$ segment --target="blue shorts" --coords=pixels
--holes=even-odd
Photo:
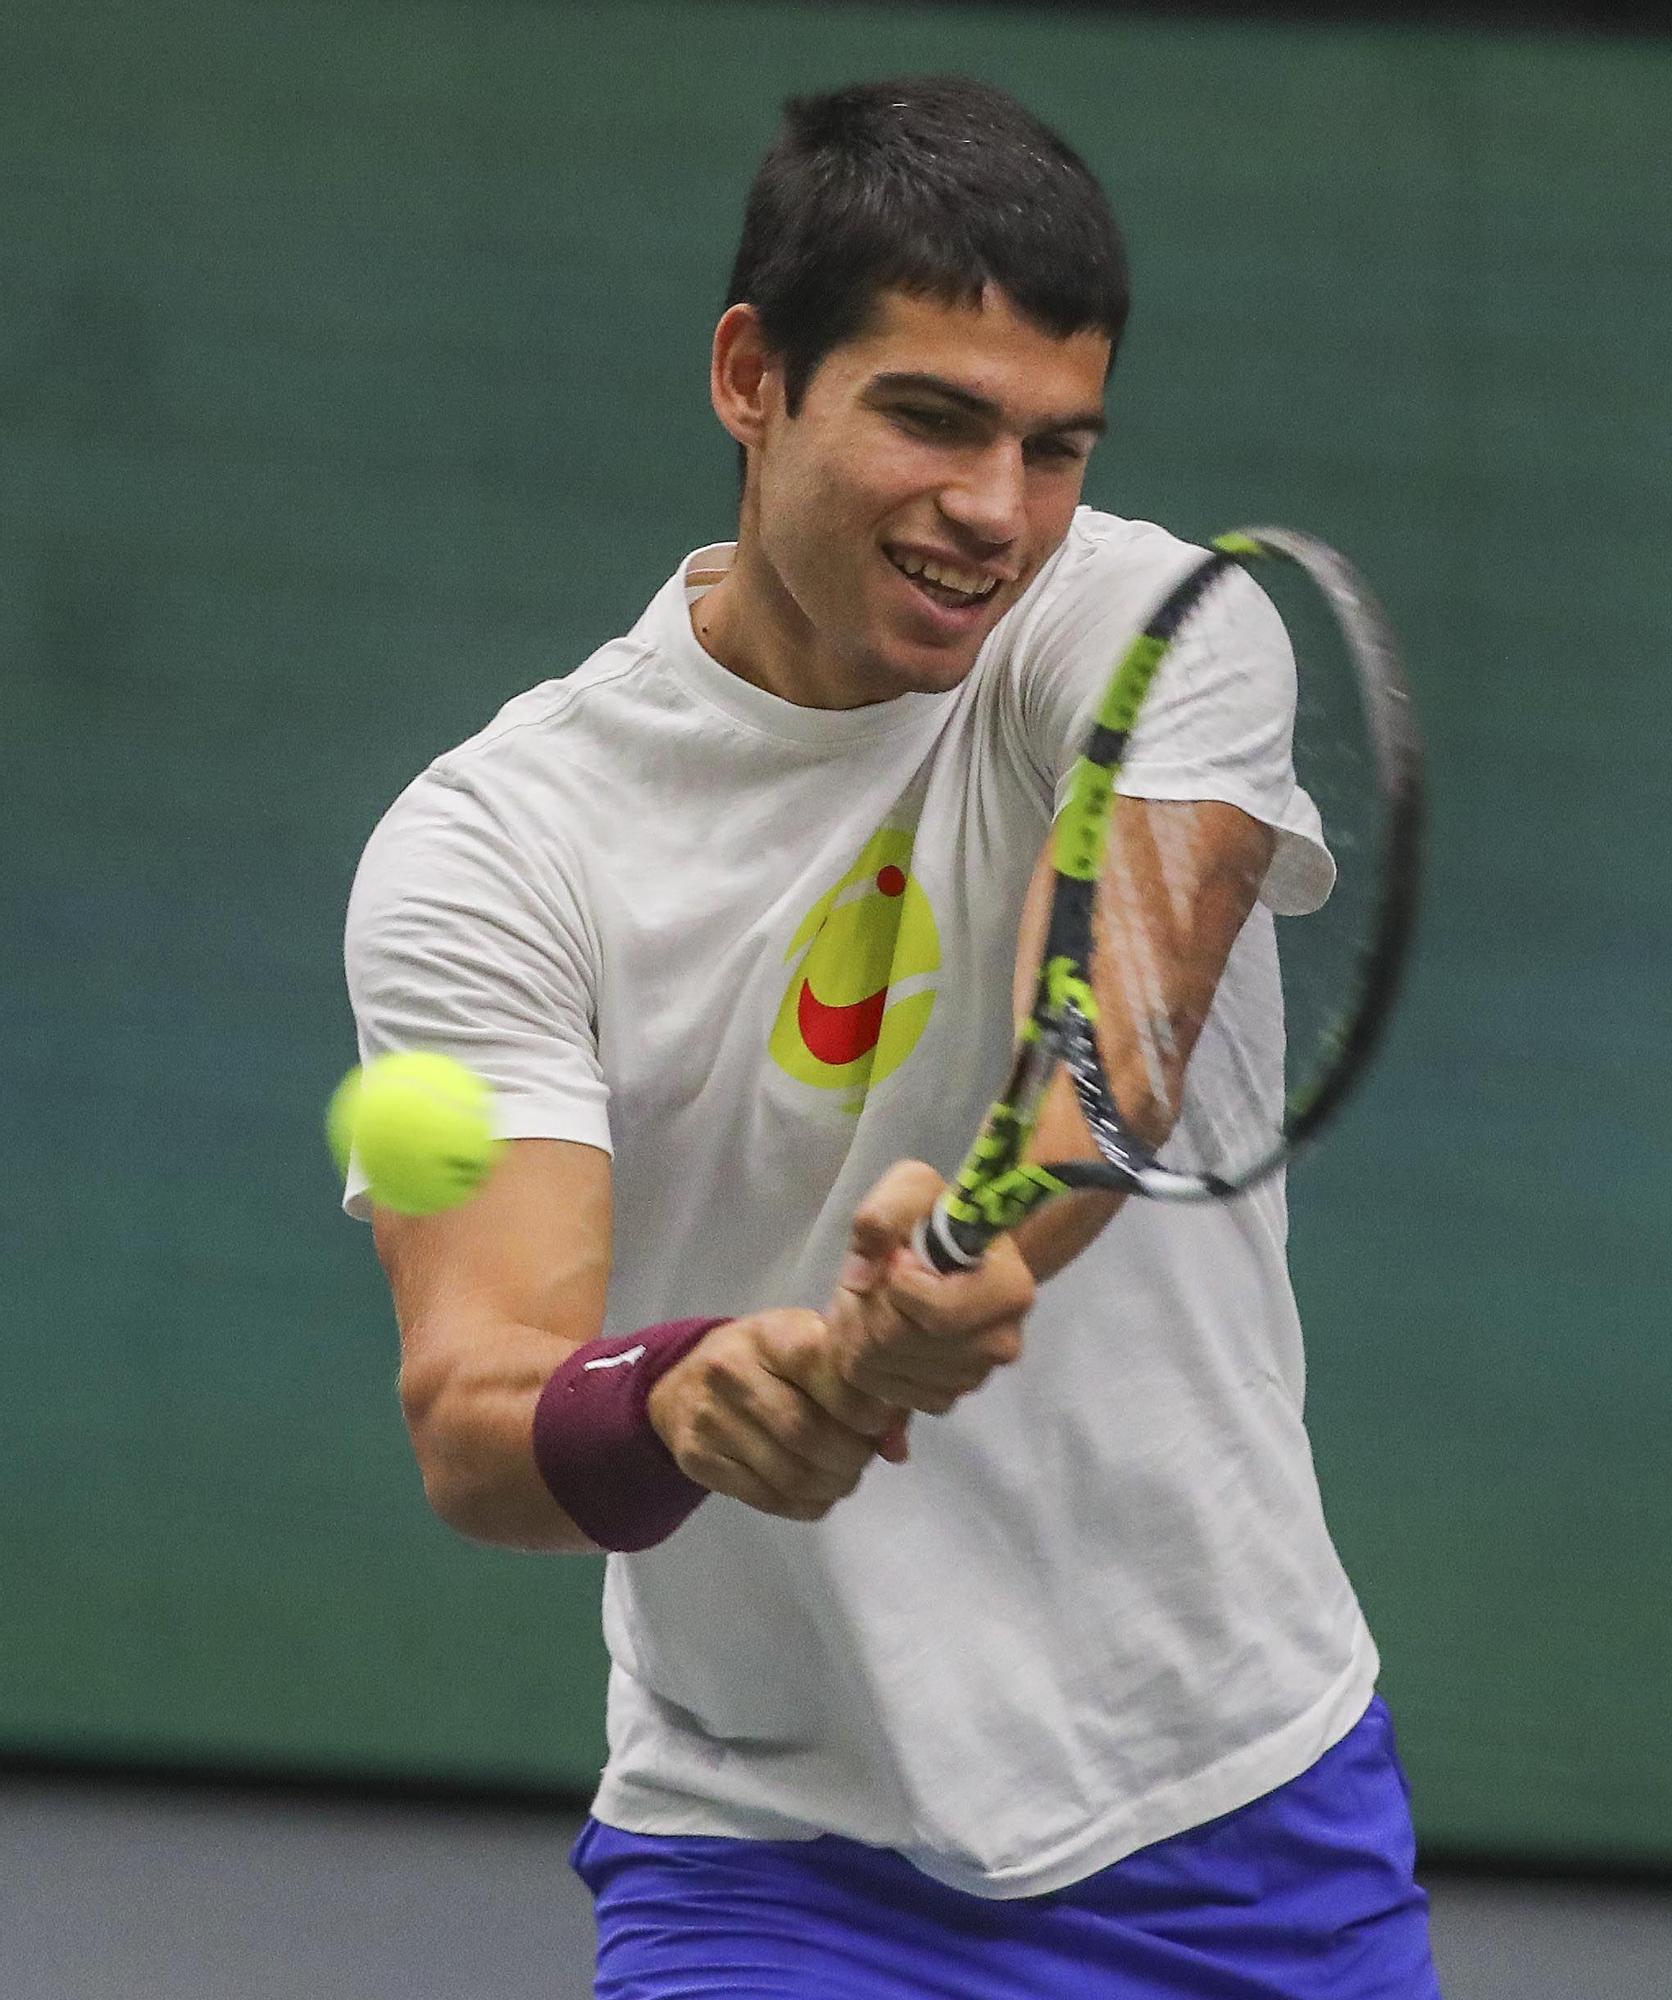
[[[802,1842],[632,1835],[590,1819],[575,1846],[572,1864],[594,1895],[598,1928],[597,2000],[1060,2000],[1441,2000],[1428,1942],[1427,1896],[1415,1883],[1409,1795],[1386,1708],[1378,1697],[1354,1729],[1302,1776],[1240,1810],[1136,1853],[1061,1892],[1003,1901],[975,1897],[932,1881],[897,1854],[829,1835]]]

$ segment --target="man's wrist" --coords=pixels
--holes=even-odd
[[[598,1546],[621,1553],[646,1549],[668,1538],[708,1494],[681,1471],[649,1418],[648,1398],[656,1383],[724,1319],[708,1318],[669,1322],[584,1343],[565,1358],[545,1384],[534,1410],[532,1451],[544,1484],[578,1527]]]

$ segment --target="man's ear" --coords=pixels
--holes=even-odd
[[[711,361],[711,400],[717,417],[733,438],[746,447],[755,448],[763,441],[770,417],[782,398],[782,367],[768,349],[758,312],[751,304],[739,303],[727,308],[715,330]]]

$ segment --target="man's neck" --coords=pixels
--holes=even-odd
[[[853,668],[825,646],[769,566],[751,556],[746,539],[740,543],[720,580],[689,607],[694,634],[706,652],[727,670],[780,699],[801,707],[836,710],[865,706],[886,696],[855,690]]]

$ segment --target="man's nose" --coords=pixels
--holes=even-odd
[[[940,506],[948,520],[995,549],[1020,539],[1025,523],[1025,468],[1022,446],[1018,439],[999,438],[964,463],[958,476],[941,491]]]

